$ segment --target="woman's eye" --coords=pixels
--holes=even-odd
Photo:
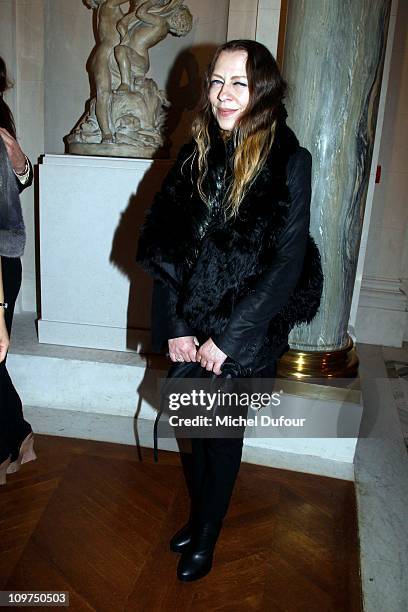
[[[210,81],[210,85],[221,84],[222,84],[222,81],[218,79],[213,79]]]
[[[247,84],[242,82],[235,82],[234,85],[241,85],[239,86],[247,87]]]

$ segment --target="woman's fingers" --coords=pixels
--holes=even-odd
[[[197,353],[196,359],[201,365],[204,368],[208,371],[213,371],[217,375],[221,375],[221,367],[225,360],[227,355],[220,350],[210,338],[200,348]]]
[[[220,375],[221,373],[221,369],[222,363],[218,362],[216,362],[213,367],[213,371],[216,375]]]
[[[4,128],[1,128],[0,126],[0,136],[3,138],[4,142],[11,142],[12,138],[11,134]]]
[[[194,345],[194,348],[190,349],[189,354],[190,358],[192,362],[196,362],[197,354],[197,349]]]
[[[169,348],[169,353],[170,359],[174,362],[191,362],[196,360],[196,354],[197,352],[195,342],[195,338],[192,336],[187,336],[183,337],[175,338],[168,340]]]

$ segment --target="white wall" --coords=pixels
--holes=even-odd
[[[281,6],[281,0],[230,0],[228,28],[228,40],[243,38],[255,39],[265,45],[271,52],[276,57],[278,45],[278,40]]]
[[[45,62],[44,66],[45,76],[45,153],[64,153],[63,137],[69,133],[78,120],[84,109],[84,105],[89,96],[89,79],[84,66],[94,45],[92,22],[93,12],[86,7],[81,0],[45,0],[46,5],[45,16]]]
[[[0,54],[6,63],[10,76],[14,80],[16,72],[15,38],[15,2],[12,0],[0,0]],[[16,112],[16,92],[14,88],[6,93],[6,99],[14,115]]]
[[[399,2],[396,14],[392,18],[396,24],[392,49],[387,95],[385,102],[384,119],[380,143],[378,163],[381,167],[381,183],[375,184],[363,271],[362,284],[356,322],[356,334],[359,342],[396,346],[401,346],[403,339],[408,340],[407,317],[406,315],[408,280],[408,71],[408,3],[404,0]]]

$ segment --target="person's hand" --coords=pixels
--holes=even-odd
[[[9,346],[9,337],[6,326],[5,322],[4,315],[1,311],[2,310],[0,307],[0,363],[4,362]]]
[[[210,337],[200,348],[197,353],[196,360],[208,371],[213,371],[217,375],[221,375],[221,367],[225,360],[226,360],[227,356],[222,350],[220,350]]]
[[[197,351],[196,347],[199,343],[196,337],[192,336],[185,336],[168,340],[169,349],[169,353],[170,357],[173,362],[196,362],[196,355]]]
[[[0,128],[0,136],[3,140],[7,151],[8,156],[15,172],[19,174],[23,174],[26,166],[26,158],[18,143],[8,131],[4,128]]]

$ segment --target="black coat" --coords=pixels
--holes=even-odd
[[[155,279],[152,313],[153,345],[158,351],[166,339],[187,335],[198,335],[201,340],[211,337],[218,347],[244,367],[258,368],[279,357],[288,349],[288,334],[294,325],[311,322],[319,307],[323,282],[319,251],[309,232],[311,185],[311,154],[300,146],[294,134],[282,119],[277,126],[274,143],[264,166],[241,203],[238,218],[227,222],[216,212],[223,194],[223,175],[229,172],[233,149],[230,140],[226,146],[216,130],[211,131],[211,147],[209,155],[209,168],[204,187],[210,197],[211,207],[202,202],[197,192],[197,173],[191,155],[196,147],[193,141],[183,147],[145,219],[139,241],[137,260]]]

